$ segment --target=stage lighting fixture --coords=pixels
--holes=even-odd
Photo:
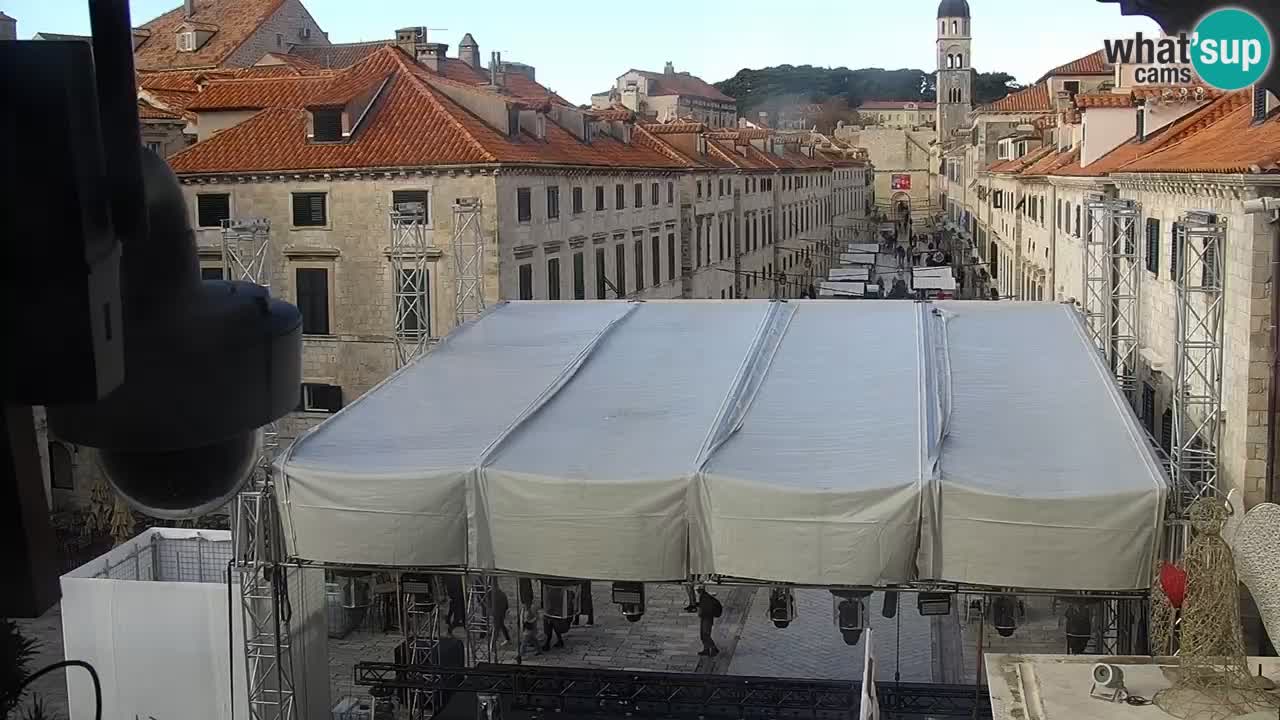
[[[771,588],[768,608],[769,618],[777,628],[787,628],[796,615],[794,592],[791,588],[779,586]]]
[[[413,595],[415,603],[423,605],[428,609],[434,608],[435,600],[434,579],[432,575],[423,573],[406,573],[400,576],[400,584],[401,592],[406,595]]]
[[[897,614],[899,597],[897,592],[891,591],[887,591],[883,593],[882,612],[882,616],[888,619],[894,618]]]
[[[564,621],[570,621],[579,614],[579,593],[581,585],[575,580],[541,580],[542,601],[545,615],[553,620]]]
[[[645,612],[645,593],[644,582],[625,582],[619,581],[612,584],[612,601],[620,606],[622,614],[630,622],[638,622]]]
[[[866,599],[870,596],[870,592],[856,591],[842,591],[832,590],[834,609],[834,617],[835,623],[846,645],[857,645],[860,640],[864,630],[868,627],[868,614],[866,606]]]
[[[999,595],[992,601],[992,623],[1000,636],[1009,637],[1013,635],[1017,626],[1017,601],[1015,597],[1010,595]]]
[[[952,594],[939,592],[917,593],[917,603],[919,614],[923,616],[941,616],[950,615]]]
[[[502,711],[501,696],[496,693],[476,693],[476,714],[475,716],[477,720],[502,720]]]
[[[1067,649],[1068,654],[1081,654],[1085,652],[1092,637],[1092,613],[1088,605],[1076,602],[1068,605],[1065,615],[1065,629]]]

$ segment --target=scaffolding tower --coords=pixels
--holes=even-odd
[[[1139,305],[1142,268],[1136,238],[1138,209],[1134,201],[1114,199],[1095,199],[1086,204],[1088,223],[1083,241],[1083,282],[1081,305],[1089,335],[1115,377],[1120,388],[1132,403],[1136,397],[1139,342]]]
[[[1195,499],[1218,488],[1218,455],[1222,413],[1224,342],[1224,258],[1226,227],[1224,218],[1205,211],[1189,211],[1173,227],[1172,259],[1177,296],[1177,325],[1171,462],[1178,513],[1180,517]]]
[[[492,613],[494,589],[497,585],[497,579],[490,575],[464,575],[463,580],[465,584],[465,608],[464,621],[466,664],[471,667],[487,662],[492,663],[498,662],[497,633],[492,623]]]
[[[393,280],[393,310],[394,314],[393,335],[397,367],[403,367],[423,353],[430,337],[429,286],[428,251],[430,247],[427,228],[428,211],[426,202],[392,203],[389,211],[390,257]]]
[[[293,720],[296,716],[290,630],[290,610],[283,558],[281,524],[273,498],[270,472],[278,437],[275,422],[262,429],[263,443],[256,470],[235,502],[234,556],[239,574],[241,607],[244,630],[248,712],[252,720]],[[264,218],[222,220],[221,256],[224,280],[250,282],[270,289],[271,280],[270,221]]]
[[[451,245],[453,256],[455,279],[455,325],[459,326],[480,316],[485,308],[484,279],[484,253],[485,245],[482,224],[483,205],[480,198],[458,198],[453,205],[453,233]]]
[[[401,626],[405,642],[405,664],[417,666],[440,666],[440,642],[438,637],[440,600],[443,596],[441,584],[434,575],[401,575],[399,585],[401,616]],[[432,717],[440,706],[440,696],[435,690],[413,689],[407,693],[408,716],[410,720],[425,720]]]

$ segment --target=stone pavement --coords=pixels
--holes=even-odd
[[[826,590],[801,589],[796,591],[797,618],[785,629],[776,628],[767,615],[769,588],[761,588],[756,591],[750,612],[728,669],[729,674],[841,680],[861,680],[866,636],[855,646],[846,645],[835,625],[832,595]],[[893,681],[896,667],[903,682],[933,682],[933,649],[931,622],[917,613],[914,595],[899,595],[899,611],[893,620],[882,616],[883,594],[874,593],[867,604],[879,667],[876,678],[883,681]]]
[[[34,671],[64,659],[60,606],[56,605],[39,618],[15,620],[19,628],[25,636],[38,642],[36,653],[29,665],[29,670]],[[29,707],[33,694],[38,695],[54,717],[66,718],[68,714],[65,671],[55,671],[37,680],[28,691],[26,701]],[[78,669],[70,669],[69,672],[84,672]],[[23,717],[18,711],[12,717]]]
[[[1061,654],[1066,653],[1065,634],[1061,624],[1066,605],[1059,602],[1055,610],[1052,596],[1024,596],[1022,598],[1027,616],[1018,619],[1018,626],[1013,635],[1007,638],[999,636],[988,619],[981,631],[983,653]],[[964,656],[963,683],[972,683],[978,671],[977,657],[979,624],[976,619],[971,622],[962,622],[961,630]]]

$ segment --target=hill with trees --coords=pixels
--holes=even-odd
[[[781,65],[759,69],[742,69],[735,76],[714,84],[718,89],[737,100],[739,114],[749,117],[761,111],[774,112],[792,106],[806,104],[827,104],[855,108],[866,101],[936,101],[936,73],[913,69],[888,70],[880,68],[849,69],[845,67],[825,68],[808,65]],[[977,104],[993,102],[1021,88],[1010,74],[1001,72],[977,74],[975,92]]]

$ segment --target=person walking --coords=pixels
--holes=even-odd
[[[509,598],[500,586],[495,582],[492,588],[492,623],[502,635],[502,645],[509,645],[511,641],[507,620],[509,612]]]
[[[544,620],[543,627],[545,637],[543,642],[542,649],[545,652],[549,651],[553,645],[552,641],[553,635],[555,636],[554,647],[561,648],[565,646],[563,635],[568,628],[568,619],[554,618],[547,615],[544,610],[543,617]]]
[[[701,656],[715,657],[719,652],[712,635],[715,620],[721,616],[723,611],[722,605],[717,598],[706,591],[705,587],[698,587],[698,610],[700,633],[700,639],[704,649],[697,654]]]
[[[698,599],[696,595],[695,586],[691,583],[684,585],[689,603],[685,606],[685,612],[690,613],[696,613],[698,610]]]
[[[587,619],[585,624],[589,627],[594,625],[594,614],[591,581],[583,581],[579,587],[579,613],[574,617],[573,624],[576,626],[580,624],[581,616],[585,615]]]
[[[447,575],[444,579],[444,584],[449,603],[447,614],[447,621],[448,633],[452,634],[453,630],[458,627],[465,627],[465,597],[462,578],[457,575]]]

